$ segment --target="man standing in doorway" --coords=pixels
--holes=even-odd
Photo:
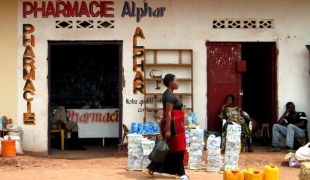
[[[286,146],[288,150],[288,152],[292,152],[293,151],[294,143],[294,138],[304,138],[307,133],[307,123],[308,121],[305,113],[303,112],[296,112],[294,103],[290,102],[289,101],[286,105],[286,110],[279,120],[278,124],[274,124],[272,128],[272,146],[273,146],[271,150],[272,152],[281,151],[279,147],[280,134],[284,137],[286,137]]]

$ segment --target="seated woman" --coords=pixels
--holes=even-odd
[[[218,116],[221,120],[225,119],[227,121],[226,122],[223,127],[223,139],[225,139],[227,132],[227,126],[234,123],[241,125],[241,147],[244,147],[246,143],[248,146],[248,152],[253,152],[251,141],[250,142],[251,136],[251,132],[249,128],[247,121],[246,123],[246,118],[248,121],[252,121],[253,128],[255,125],[255,120],[251,118],[250,117],[246,112],[242,111],[242,109],[238,107],[233,107],[233,105],[235,98],[232,94],[229,94],[226,98],[226,103],[222,106],[222,110],[220,115]]]

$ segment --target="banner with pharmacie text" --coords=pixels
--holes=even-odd
[[[70,120],[70,121],[74,121],[78,123],[79,131],[79,137],[82,138],[99,138],[118,137],[119,135],[119,109],[115,108],[110,108],[112,109],[68,109],[68,116]]]

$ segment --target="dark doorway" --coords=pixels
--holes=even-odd
[[[256,43],[242,43],[241,53],[242,55],[242,59],[246,61],[246,72],[242,73],[242,77],[243,99],[242,97],[243,110],[247,112],[253,118],[258,121],[262,123],[270,123],[270,127],[272,127],[272,124],[278,120],[277,116],[278,112],[277,107],[277,85],[276,80],[277,76],[276,65],[276,43],[264,42],[259,43],[255,42]]]
[[[245,43],[239,42],[207,42],[207,75],[208,79],[207,88],[207,130],[221,132],[222,130],[222,123],[218,116],[224,103],[225,97],[229,94],[233,94],[236,98],[236,104],[249,114],[253,118],[262,123],[269,123],[271,128],[272,124],[277,121],[277,116],[278,112],[277,105],[277,66],[277,50],[275,42],[249,42]],[[237,61],[241,61],[239,60],[246,61],[246,72],[241,72],[237,71]],[[240,95],[240,90],[243,90],[243,96]]]
[[[122,92],[121,94],[122,84],[122,41],[48,41],[48,85],[49,95],[48,110],[49,114],[48,125],[48,153],[51,154],[52,136],[50,132],[51,128],[50,124],[52,115],[55,110],[58,106],[62,105],[69,109],[92,108],[90,109],[111,108],[119,108],[119,137],[113,139],[109,138],[107,143],[104,145],[117,145],[120,136],[121,138],[122,128]],[[102,145],[102,139],[84,139],[84,144],[91,145]],[[60,142],[57,142],[58,137],[53,139],[54,142],[56,138],[57,143],[56,148]]]

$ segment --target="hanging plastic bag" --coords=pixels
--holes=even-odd
[[[153,147],[153,151],[149,154],[149,159],[154,162],[160,162],[160,163],[164,162],[165,159],[167,155],[169,150],[169,146],[167,141],[165,140],[161,140],[156,143],[154,149]]]

